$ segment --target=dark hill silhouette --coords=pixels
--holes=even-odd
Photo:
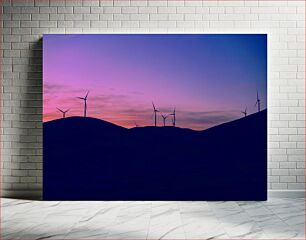
[[[44,176],[44,199],[49,200],[152,200],[266,200],[267,192],[267,110],[202,131],[170,127],[139,127],[127,129],[99,119],[78,117],[72,117],[44,123]]]
[[[110,133],[115,132],[124,131],[128,130],[127,129],[109,122],[95,118],[87,117],[66,117],[68,118],[63,118],[51,121],[44,123],[44,128],[58,131],[58,132],[63,130],[67,131],[74,130],[78,129],[80,132],[80,130],[97,132],[101,131],[105,132],[106,131]]]

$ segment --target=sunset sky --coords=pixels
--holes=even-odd
[[[201,130],[242,117],[241,111],[247,107],[249,114],[256,112],[256,91],[258,90],[262,109],[267,107],[267,37],[263,34],[196,34],[192,35],[184,34],[96,34],[81,35],[48,34],[43,36],[43,71],[44,91],[43,118],[44,122],[63,117],[55,108],[70,109],[66,116],[83,116],[84,103],[76,97],[82,97],[89,91],[87,116],[98,118],[129,128],[135,126],[134,121],[140,126],[154,125],[153,117],[152,100],[160,111],[166,114],[172,111],[175,106],[177,110],[177,126]],[[158,114],[158,124],[162,125],[162,118]],[[172,124],[169,116],[167,124]]]

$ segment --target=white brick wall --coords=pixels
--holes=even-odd
[[[2,76],[2,95],[1,128],[2,138],[1,151],[2,187],[4,196],[15,196],[18,190],[41,193],[42,185],[42,85],[42,47],[41,37],[43,33],[83,33],[158,32],[165,33],[169,32],[238,33],[269,33],[269,97],[268,115],[269,119],[269,188],[276,190],[300,190],[305,188],[304,170],[305,166],[305,31],[305,1],[241,1],[161,0],[99,0],[4,0],[2,8],[3,13]]]

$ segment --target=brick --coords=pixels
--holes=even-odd
[[[13,2],[12,0],[12,5],[15,6],[25,6],[27,7],[34,6],[34,0],[14,0]]]
[[[22,7],[21,9],[21,13],[39,13],[39,7]]]
[[[122,27],[129,28],[138,28],[139,26],[139,21],[122,21],[121,24]]]
[[[289,173],[288,169],[272,169],[272,175],[285,176],[283,175],[288,176],[289,174]]]
[[[219,6],[243,6],[244,4],[244,2],[240,1],[230,1],[225,0],[217,2],[219,3]]]
[[[74,21],[74,27],[81,28],[89,28],[90,26],[90,21]]]
[[[26,35],[31,34],[31,28],[13,28],[11,33],[14,35]]]
[[[113,15],[114,19],[115,20],[117,21],[120,20],[118,21],[123,20],[130,20],[130,15],[126,14],[115,14]]]
[[[113,16],[115,15],[112,14],[99,14],[99,19],[100,21],[113,20]]]
[[[281,182],[290,183],[295,183],[296,181],[296,176],[280,176],[280,182],[283,183]]]
[[[188,21],[201,21],[202,19],[202,14],[185,14],[185,20]]]
[[[163,21],[168,20],[168,14],[150,14],[150,20],[154,20],[152,21],[158,20]]]
[[[49,19],[51,20],[53,19],[50,19],[50,18],[49,14],[32,14],[32,21],[35,20],[35,21],[38,20],[49,20]],[[55,14],[50,15],[53,17],[54,15]]]
[[[114,1],[114,6],[130,6],[130,1],[122,0],[118,0]]]
[[[287,183],[272,183],[272,189],[278,190],[279,189],[287,189],[288,186]]]
[[[301,176],[305,175],[305,169],[289,169],[289,175],[292,176]]]
[[[272,183],[278,183],[279,181],[279,176],[269,176],[269,182]]]
[[[175,21],[158,21],[158,27],[163,28],[175,28],[177,26],[177,22]]]
[[[96,28],[101,28],[99,27],[106,28],[107,26],[107,21],[91,21],[91,27]]]
[[[209,13],[214,13],[212,14],[217,13],[225,13],[225,8],[223,7],[210,7],[209,9]]]
[[[203,14],[208,14],[210,10],[210,8],[206,7],[196,7],[195,10],[196,8],[196,13]]]
[[[83,1],[83,6],[99,6],[100,5],[100,1],[98,0],[91,0],[89,1]]]
[[[83,14],[83,19],[86,20],[99,20],[99,14],[95,14],[91,13],[92,14]]]
[[[35,4],[33,5],[38,6],[49,6],[50,3],[49,0],[35,0]]]
[[[148,0],[148,6],[160,6],[158,7],[163,6],[167,6],[167,1],[165,0]]]
[[[196,13],[195,7],[177,7],[177,13],[183,13],[187,14],[185,13],[189,13],[191,14]]]
[[[83,15],[81,14],[65,14],[65,20],[82,20],[83,19]]]
[[[184,20],[184,14],[169,14],[168,17],[169,20],[172,21],[180,21]]]
[[[280,168],[286,168],[284,169],[291,168],[296,168],[296,163],[294,162],[280,162]]]
[[[110,14],[117,13],[121,13],[121,8],[119,7],[104,7],[103,10],[103,12],[107,14],[107,13]]]
[[[55,21],[40,21],[39,23],[40,27],[44,28],[49,27],[57,27],[57,22]]]
[[[138,13],[138,8],[136,7],[122,7],[121,10],[122,13],[125,14],[133,14],[130,16],[134,16],[133,15]]]
[[[104,11],[102,7],[90,7],[90,13],[103,14]]]
[[[58,21],[57,24],[59,28],[68,28],[73,27],[73,21]]]
[[[36,177],[32,177],[26,176],[28,177],[20,177],[20,181],[24,183],[35,183],[36,181]]]
[[[48,14],[52,14],[57,13],[58,8],[56,7],[40,7],[40,13]]]
[[[57,9],[57,13],[60,14],[72,14],[74,9],[73,7],[58,7]]]
[[[130,16],[130,20],[149,20],[149,14],[134,14]]]
[[[147,6],[148,4],[146,0],[131,0],[130,2],[130,6],[137,6],[138,7],[143,6]]]
[[[9,183],[15,183],[20,182],[20,177],[12,176],[4,176],[3,179],[4,182]]]
[[[47,20],[54,21],[65,20],[65,14],[52,14],[51,16],[50,14],[50,19]]]
[[[66,5],[66,1],[64,0],[50,0],[50,6],[65,6]]]
[[[91,8],[89,7],[74,7],[73,10],[74,13],[78,13],[89,14],[91,12]]]
[[[157,13],[158,8],[156,7],[139,7],[138,9],[139,13]]]
[[[211,21],[210,23],[210,27],[215,28],[225,28],[232,27],[230,28],[234,27],[234,22],[232,21]]]
[[[303,189],[304,191],[305,187],[305,183],[288,183],[288,189]]]
[[[176,7],[158,7],[157,12],[162,14],[169,13],[167,14],[176,13]]]
[[[157,28],[158,26],[158,21],[140,21],[140,27],[143,28]]]
[[[12,20],[31,20],[31,14],[15,14],[13,15],[12,16]]]
[[[297,183],[305,183],[305,176],[297,176]]]
[[[26,28],[39,27],[39,22],[37,21],[21,21],[21,23],[20,23],[22,28]]]
[[[83,1],[82,0],[70,0],[65,2],[67,3],[65,5],[67,6],[76,7],[80,7],[84,4],[82,3]]]

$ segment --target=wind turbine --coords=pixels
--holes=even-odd
[[[247,108],[246,106],[245,111],[241,111],[242,115],[243,113],[246,118],[247,114]]]
[[[139,126],[136,121],[134,121],[135,127],[138,127]]]
[[[255,108],[257,104],[258,108],[258,112],[260,112],[260,103],[261,99],[260,101],[258,94],[258,90],[257,93],[257,99],[255,104]]]
[[[61,112],[63,114],[63,118],[67,117],[66,116],[66,113],[71,109],[68,109],[65,111],[58,108],[56,109]]]
[[[154,118],[155,122],[154,120],[155,126],[156,128],[157,125],[157,117],[156,113],[161,111],[157,110],[153,102],[152,101],[153,108]]]
[[[169,115],[165,115],[161,114],[161,115],[163,119],[163,124],[165,128],[166,125],[166,120]]]
[[[174,108],[173,112],[170,114],[168,114],[173,116],[173,118],[172,122],[174,127],[176,126],[176,108]]]
[[[87,109],[87,99],[89,92],[90,91],[88,91],[85,97],[76,97],[83,100],[84,100],[84,117],[86,117]]]

